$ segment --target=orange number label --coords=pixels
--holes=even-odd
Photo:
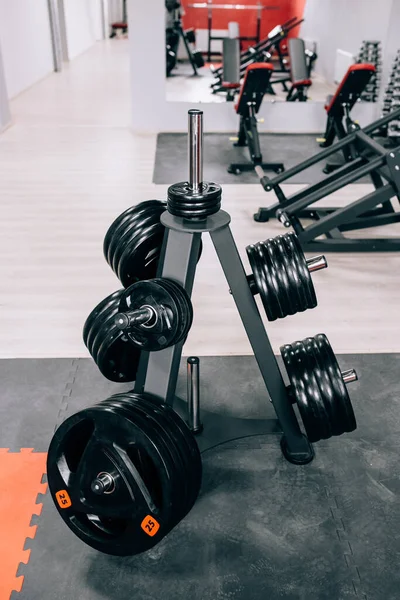
[[[71,507],[72,503],[69,495],[67,491],[65,490],[60,490],[62,491],[58,491],[55,495],[57,501],[60,508],[65,509]]]
[[[141,528],[144,530],[146,534],[152,537],[157,533],[160,527],[160,525],[153,516],[147,515],[143,520],[141,524]]]

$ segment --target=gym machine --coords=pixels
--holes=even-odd
[[[379,131],[393,120],[400,119],[400,108],[362,129],[358,129],[316,155],[289,169],[272,179],[268,178],[260,167],[254,167],[265,191],[275,191],[278,202],[268,207],[261,207],[254,216],[254,221],[265,222],[274,216],[286,227],[292,226],[303,249],[315,251],[365,252],[400,251],[400,238],[347,238],[345,232],[392,224],[400,222],[400,212],[395,211],[392,201],[400,201],[400,148],[390,149],[384,147],[372,137],[375,131]],[[289,180],[293,176],[335,153],[343,150],[346,146],[353,146],[358,154],[355,158],[321,180],[288,197],[284,193],[280,184]],[[310,207],[316,202],[368,174],[376,190],[340,208]],[[302,219],[311,219],[312,225],[303,225]]]
[[[111,30],[110,37],[111,39],[117,36],[117,34],[118,30],[122,30],[123,34],[125,34],[128,32],[128,28],[127,9],[126,0],[123,0],[122,7],[122,21],[115,22],[111,24]]]
[[[334,95],[328,96],[325,108],[327,115],[327,123],[324,137],[320,140],[320,146],[324,148],[331,146],[335,138],[342,139],[359,128],[358,124],[351,118],[350,113],[355,104],[360,98],[368,83],[375,72],[375,66],[367,63],[365,64],[355,64],[350,66],[340,83]],[[352,161],[357,157],[357,152],[355,146],[351,144],[343,147],[342,151],[345,163]],[[333,163],[327,163],[322,172],[327,174],[341,166],[341,164]]]
[[[278,26],[271,30],[267,37],[254,46],[249,48],[241,53],[240,58],[240,69],[238,81],[244,76],[247,67],[256,62],[269,62],[274,52],[277,54],[279,62],[279,69],[275,70],[276,73],[289,73],[280,45],[283,40],[286,39],[290,31],[301,23],[304,19],[298,19],[294,17],[283,24]],[[223,79],[223,64],[215,69],[211,64],[210,68],[215,78],[211,85],[212,93],[224,92]]]
[[[167,15],[166,40],[166,73],[167,77],[171,75],[172,70],[176,67],[180,40],[182,39],[189,61],[193,70],[194,75],[198,74],[197,69],[203,67],[205,63],[201,52],[195,48],[196,41],[196,37],[194,29],[183,30],[180,2],[170,2],[166,3]]]
[[[269,63],[254,63],[247,68],[243,82],[240,89],[240,95],[238,101],[235,105],[235,109],[240,118],[240,122],[238,135],[234,145],[241,147],[248,146],[250,155],[251,162],[247,163],[232,163],[228,168],[228,172],[234,174],[238,174],[243,171],[249,171],[253,170],[255,166],[259,165],[265,170],[271,170],[279,173],[285,169],[283,163],[263,163],[257,123],[258,123],[257,115],[263,100],[264,95],[269,87],[271,75],[273,71],[273,65]]]
[[[47,462],[47,475],[51,496],[61,518],[80,539],[95,549],[114,555],[135,555],[154,547],[189,512],[199,494],[202,473],[201,452],[238,437],[282,433],[281,448],[285,457],[296,465],[306,464],[315,457],[311,443],[355,430],[356,423],[346,384],[357,379],[354,369],[341,372],[326,335],[320,334],[282,347],[281,352],[290,384],[286,386],[253,295],[259,294],[270,321],[315,307],[317,303],[311,274],[327,266],[323,256],[306,260],[293,233],[253,245],[246,248],[253,274],[247,277],[230,229],[230,215],[221,209],[221,187],[215,183],[202,181],[203,116],[201,111],[189,110],[189,180],[169,186],[167,202],[152,200],[126,210],[110,227],[104,241],[105,257],[126,287],[108,297],[91,312],[84,326],[84,341],[101,372],[112,381],[136,381],[133,392],[116,394],[67,418],[56,431],[50,445]],[[201,235],[209,233],[250,342],[277,419],[239,419],[200,410],[199,361],[195,356],[188,359],[188,396],[186,404],[174,397],[183,344],[190,328],[193,313],[190,297],[201,248]],[[305,432],[301,430],[294,409],[297,404]]]
[[[308,88],[313,84],[310,76],[312,65],[316,58],[315,52],[311,56],[306,54],[305,44],[303,39],[298,38],[292,38],[288,40],[288,45],[290,64],[290,77],[291,87],[288,92],[286,99],[286,101],[307,101],[308,97],[307,98]],[[309,62],[307,62],[307,58],[309,58]]]
[[[259,43],[260,39],[262,16],[264,10],[270,10],[277,9],[277,6],[264,6],[260,0],[258,1],[256,5],[240,4],[229,4],[225,3],[221,4],[214,4],[212,0],[207,0],[207,2],[202,2],[190,4],[187,7],[194,9],[207,9],[208,48],[207,51],[207,61],[211,63],[213,53],[212,50],[212,41],[222,41],[224,37],[212,35],[212,28],[213,10],[246,10],[257,11],[256,32],[255,36],[239,36],[239,42],[247,41]]]

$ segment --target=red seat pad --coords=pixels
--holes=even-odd
[[[246,68],[244,79],[240,90],[240,94],[237,102],[234,106],[235,110],[239,113],[239,111],[243,97],[243,95],[246,90],[246,84],[248,83],[249,79],[252,74],[260,73],[260,74],[268,72],[267,83],[274,69],[273,65],[270,63],[253,63]],[[262,96],[258,104],[258,108],[256,106],[256,111],[257,113],[262,100]]]
[[[328,113],[333,109],[337,100],[342,96],[340,104],[346,101],[346,97],[348,98],[347,102],[349,103],[351,108],[360,96],[368,83],[371,77],[376,71],[375,65],[368,63],[358,63],[350,66],[344,76],[331,100],[327,100],[325,108]]]
[[[312,80],[310,79],[303,79],[305,80],[301,80],[293,82],[292,81],[292,86],[296,88],[297,87],[302,87],[300,86],[308,87],[312,85]]]
[[[126,28],[128,27],[128,23],[121,22],[117,22],[112,24],[112,28]]]
[[[235,83],[226,82],[222,82],[222,87],[226,89],[236,89],[240,87],[240,83],[239,82]]]

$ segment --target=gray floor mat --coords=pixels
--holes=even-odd
[[[38,451],[47,451],[49,440],[69,398],[79,360],[71,359],[5,359],[0,361],[1,398],[0,405],[0,446],[17,452],[22,447],[31,447]]]
[[[259,436],[228,443],[203,454],[204,474],[202,492],[193,510],[160,544],[146,554],[123,559],[100,554],[83,545],[63,524],[47,495],[28,566],[24,567],[25,582],[21,593],[13,596],[13,600],[79,600],[114,599],[118,600],[207,599],[261,600],[280,598],[287,600],[345,600],[356,597],[366,600],[393,600],[398,599],[400,546],[400,470],[398,458],[400,447],[400,355],[347,355],[338,358],[342,368],[356,367],[361,381],[350,388],[359,428],[353,433],[316,444],[316,458],[310,465],[299,467],[286,463],[280,452],[278,435]],[[272,415],[253,357],[206,357],[201,359],[202,396],[204,405],[219,413],[229,412],[239,416]],[[88,360],[81,359],[65,414],[69,414],[110,394],[129,387],[106,382]],[[181,376],[177,392],[184,394],[185,378]]]

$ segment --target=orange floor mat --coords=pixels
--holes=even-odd
[[[41,482],[46,466],[46,453],[34,453],[32,449],[23,449],[19,452],[10,452],[6,449],[0,448],[0,588],[0,600],[9,600],[12,591],[21,591],[24,577],[16,575],[20,563],[27,563],[30,556],[30,550],[24,550],[25,543],[27,538],[34,538],[37,526],[30,526],[32,515],[39,515],[43,505],[36,502],[38,494],[45,493],[47,486]]]

